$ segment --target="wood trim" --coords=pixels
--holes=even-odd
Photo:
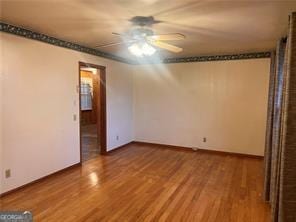
[[[106,68],[107,67],[95,64],[88,63],[79,61],[79,67],[87,67],[94,68],[102,70],[105,70]]]
[[[128,148],[128,146],[136,142],[132,141],[130,142],[115,148],[107,152],[107,154],[113,153],[121,150],[124,148]]]
[[[106,154],[107,152],[107,143],[106,145],[107,137],[107,127],[106,118],[107,120],[106,111],[106,68],[107,67],[94,64],[87,63],[79,61],[79,68],[78,72],[79,84],[78,88],[79,96],[79,113],[80,111],[79,120],[79,127],[80,149],[80,162],[82,162],[82,158],[81,127],[81,111],[80,106],[81,108],[80,87],[81,83],[80,74],[81,67],[89,67],[98,69],[100,71],[99,76],[100,83],[99,88],[99,98],[97,110],[97,125],[99,126],[98,135],[100,143],[100,150],[101,154]]]
[[[100,69],[100,85],[99,89],[100,99],[100,105],[99,110],[100,110],[99,114],[98,119],[100,123],[99,125],[100,129],[100,134],[101,150],[101,154],[106,154],[107,152],[107,124],[106,101],[106,71],[105,67],[102,69]]]
[[[188,147],[186,147],[173,145],[161,144],[148,142],[138,141],[133,141],[134,144],[139,145],[147,145],[152,146],[156,148],[158,147],[158,148],[160,147],[166,149],[172,149],[182,151],[189,152],[193,152],[195,151]]]
[[[79,61],[78,66],[78,84],[77,88],[78,96],[79,104],[78,102],[79,106],[78,108],[79,110],[79,117],[78,121],[79,127],[79,143],[80,159],[80,165],[82,162],[82,144],[81,127],[81,114],[82,116],[81,111],[81,65]]]
[[[197,152],[210,153],[222,155],[229,155],[243,157],[255,158],[259,159],[263,159],[265,157],[256,155],[249,154],[237,153],[224,151],[212,150],[202,149],[198,148],[196,151],[194,150],[190,147],[179,146],[173,145],[162,144],[146,142],[138,141],[133,141],[134,144],[143,145],[148,145],[158,147],[160,147],[168,149],[172,149],[181,151],[192,152]]]
[[[64,168],[60,170],[45,176],[33,181],[28,183],[21,186],[8,191],[1,194],[0,193],[0,198],[15,192],[25,188],[33,184],[39,183],[54,176],[58,175],[65,172],[77,167],[81,167],[81,162],[80,162],[78,163],[77,163],[68,167]]]

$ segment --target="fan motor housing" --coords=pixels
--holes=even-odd
[[[129,20],[129,21],[134,24],[132,25],[139,26],[152,26],[154,24],[159,23],[162,21],[155,20],[153,16],[146,16],[148,17],[142,16],[136,16],[134,17]]]
[[[151,29],[147,28],[143,28],[142,27],[138,28],[133,28],[133,29],[129,31],[129,35],[133,37],[134,39],[138,39],[140,40],[145,38],[145,37],[154,35],[154,33]]]

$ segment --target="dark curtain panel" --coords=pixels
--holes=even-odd
[[[279,173],[279,184],[278,203],[279,207],[278,212],[278,222],[296,222],[296,12],[291,14],[289,24],[288,43],[286,57],[286,71],[284,76],[283,99],[284,103],[282,113],[282,130],[281,141]]]
[[[272,222],[296,222],[296,13],[293,13],[289,18],[289,29],[287,39],[283,39],[278,42],[275,59],[275,66],[271,65],[271,70],[269,94],[268,113],[266,137],[265,158],[265,185],[264,189],[265,193],[265,200],[270,201],[272,217]]]
[[[285,55],[286,43],[285,39],[281,39],[278,43],[277,47],[276,64],[275,88],[274,102],[273,109],[273,122],[272,135],[271,158],[271,166],[270,189],[270,199],[272,210],[273,219],[277,217],[278,208],[279,176],[280,153],[281,131],[281,119],[282,115],[283,97],[283,85],[284,67]]]
[[[276,68],[275,53],[276,52],[272,52],[271,56],[270,73],[269,86],[268,105],[267,118],[266,133],[264,163],[265,167],[264,190],[264,200],[266,201],[270,201],[270,188],[271,168],[271,160],[272,152],[271,154],[272,143],[272,139],[273,119],[273,110],[274,112],[273,106],[274,104],[275,86]]]

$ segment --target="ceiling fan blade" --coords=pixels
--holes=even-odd
[[[102,45],[98,45],[94,47],[96,48],[100,48],[112,46],[123,44],[127,44],[135,42],[137,42],[137,40],[129,40],[125,41],[119,42],[104,44]]]
[[[118,36],[122,35],[120,33],[112,32],[113,35],[120,35]]]
[[[172,40],[181,40],[185,39],[185,35],[184,35],[180,33],[170,33],[172,34],[167,34],[155,35],[149,36],[146,38],[153,40],[167,41]]]
[[[163,42],[159,41],[151,41],[150,43],[153,45],[163,49],[165,49],[172,52],[177,53],[181,52],[182,50],[183,52],[183,49],[179,47]]]
[[[132,39],[132,41],[136,39],[133,39],[133,37],[128,35],[129,34],[124,33],[122,34],[114,32],[112,32],[113,35],[117,35],[117,36],[121,37],[121,38],[126,40],[127,39]]]
[[[102,48],[112,46],[123,44],[126,42],[117,42],[115,43],[111,43],[100,45],[95,46],[94,48]]]

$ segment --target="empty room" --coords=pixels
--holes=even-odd
[[[95,0],[0,0],[0,222],[99,222],[103,221],[232,222],[296,222],[296,1],[272,0]]]

